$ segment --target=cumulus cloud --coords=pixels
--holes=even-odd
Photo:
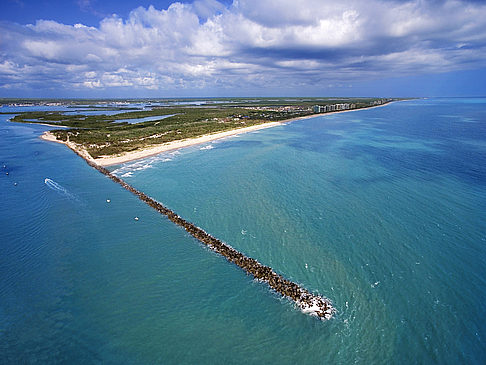
[[[41,88],[90,90],[117,88],[166,91],[186,89],[215,88],[238,89],[245,85],[255,88],[286,88],[311,86],[317,83],[345,83],[378,78],[486,67],[486,5],[479,2],[452,0],[438,1],[332,0],[236,0],[228,7],[215,0],[198,0],[191,4],[174,3],[166,9],[138,7],[125,19],[114,16],[104,18],[96,28],[78,24],[71,26],[41,19],[31,26],[2,22],[0,28],[0,86],[4,88]],[[80,5],[88,6],[90,1],[79,1]]]

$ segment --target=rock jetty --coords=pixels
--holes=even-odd
[[[114,175],[107,169],[87,159],[77,151],[73,149],[73,151],[85,160],[89,165],[97,170],[135,195],[141,200],[165,216],[174,223],[183,228],[194,237],[207,246],[244,270],[258,280],[266,283],[274,290],[281,295],[290,299],[300,308],[303,313],[311,315],[323,320],[331,318],[335,311],[330,301],[326,298],[311,293],[297,284],[286,279],[277,273],[271,268],[260,263],[256,260],[246,256],[232,247],[209,234],[202,229],[185,220],[174,212],[155,200],[130,185],[120,178]]]

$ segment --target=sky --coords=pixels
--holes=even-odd
[[[52,0],[0,0],[0,97],[111,97],[115,98],[142,97],[305,96],[366,96],[389,97],[434,96],[486,96],[486,1],[472,0],[200,0],[191,1]]]

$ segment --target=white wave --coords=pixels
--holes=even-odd
[[[324,311],[322,307],[322,298],[311,298],[310,303],[306,303],[301,301],[297,301],[296,303],[302,312],[302,313],[307,314],[313,316],[318,316],[318,317],[322,316],[326,319],[329,320],[336,311],[332,306],[328,303],[327,309]]]
[[[176,156],[181,153],[178,151],[172,151],[170,152],[166,152],[139,160],[127,162],[123,164],[118,168],[112,171],[112,174],[119,177],[132,177],[135,172],[141,171],[152,168],[157,164],[172,161]]]
[[[147,169],[152,167],[152,164],[148,163],[146,164],[145,164],[141,166],[136,168],[135,171],[138,171]]]
[[[137,171],[141,171],[152,167],[153,166],[151,162],[152,161],[149,161],[143,160],[122,165],[121,167],[111,172],[116,176],[125,177],[132,177],[134,172]]]
[[[209,150],[214,148],[214,146],[210,145],[206,145],[208,146],[201,147],[200,150]]]

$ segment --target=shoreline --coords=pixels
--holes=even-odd
[[[54,124],[43,123],[33,122],[25,122],[27,121],[21,122],[13,122],[12,119],[13,118],[11,118],[6,121],[8,122],[17,123],[26,124],[40,125],[45,126],[64,129],[68,129],[71,127],[65,126]]]
[[[68,141],[62,141],[57,139],[51,132],[47,131],[46,131],[41,135],[40,134],[39,138],[45,141],[57,143],[65,145],[78,155],[88,162],[88,163],[92,163],[97,164],[96,162],[87,151],[83,149],[78,147],[75,143]]]
[[[330,115],[340,113],[350,112],[381,107],[394,103],[396,101],[392,101],[385,104],[356,109],[352,109],[336,111],[324,113],[319,113],[278,121],[264,123],[216,133],[203,135],[198,137],[173,141],[140,149],[132,152],[127,152],[117,155],[94,158],[93,159],[85,149],[81,148],[75,143],[68,141],[67,142],[58,140],[53,134],[48,131],[44,132],[40,137],[42,140],[64,144],[85,159],[99,166],[106,166],[117,165],[153,156],[165,152],[179,149],[209,142],[220,139],[273,127],[300,120],[308,119],[313,117]]]

